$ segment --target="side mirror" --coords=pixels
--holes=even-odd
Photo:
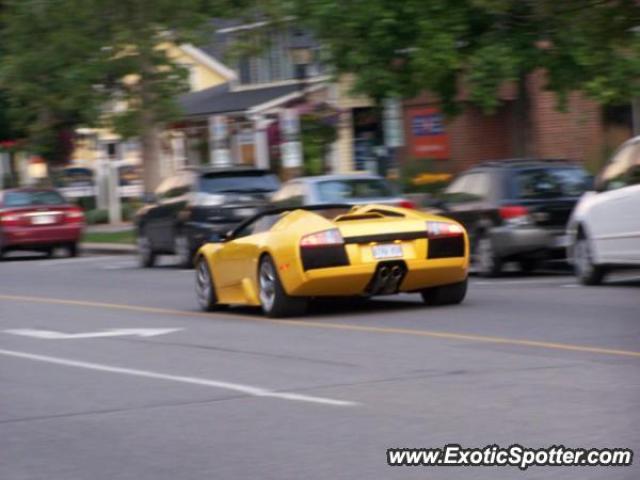
[[[222,243],[226,241],[228,239],[229,235],[228,233],[212,232],[209,236],[208,241],[211,243]]]

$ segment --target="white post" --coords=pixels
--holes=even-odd
[[[256,167],[264,169],[270,169],[270,162],[268,146],[267,129],[270,122],[260,115],[256,115],[253,120],[254,136],[254,146],[256,154]]]
[[[109,209],[109,224],[118,224],[122,223],[121,204],[119,192],[119,181],[118,168],[119,162],[115,161],[111,161],[108,166],[109,176],[108,175]]]
[[[229,147],[229,132],[227,118],[222,115],[213,115],[208,118],[209,129],[210,163],[219,167],[223,167],[231,165],[231,159]]]

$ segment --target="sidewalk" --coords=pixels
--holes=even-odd
[[[82,242],[80,245],[80,249],[83,254],[134,254],[138,251],[136,245],[131,244],[110,243]]]
[[[134,229],[134,224],[131,222],[124,222],[114,225],[110,224],[106,224],[88,225],[86,228],[86,232],[91,233],[109,233],[126,231]]]
[[[82,241],[79,249],[85,254],[135,254],[137,250],[136,245],[131,243],[109,242],[88,242]],[[86,226],[85,234],[115,234],[123,232],[128,232],[134,230],[134,225],[130,222],[125,222],[116,225],[104,224]]]

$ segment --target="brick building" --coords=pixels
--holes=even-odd
[[[436,171],[455,173],[481,161],[522,156],[518,141],[518,130],[521,126],[516,113],[516,88],[512,85],[506,85],[499,94],[503,103],[494,114],[487,115],[477,107],[467,104],[458,116],[448,119],[439,111],[437,99],[425,94],[404,103],[404,123],[406,135],[406,145],[401,152],[401,157],[404,161],[430,159],[430,167]],[[529,111],[530,133],[530,156],[539,157],[565,158],[583,162],[590,167],[598,168],[610,152],[622,139],[631,135],[630,125],[626,125],[614,132],[615,126],[607,123],[602,106],[578,93],[570,94],[565,112],[559,112],[556,108],[556,94],[544,90],[544,72],[537,72],[529,77],[528,88],[530,99]],[[464,93],[460,99],[464,103]]]

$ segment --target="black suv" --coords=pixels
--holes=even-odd
[[[272,172],[251,168],[216,169],[210,168],[194,168],[182,171],[162,182],[148,203],[137,213],[135,221],[138,235],[138,246],[141,265],[145,267],[154,266],[156,254],[177,254],[180,266],[191,267],[194,252],[215,233],[222,235],[249,217],[255,214],[268,203],[270,195],[281,186],[278,179]]]
[[[524,272],[533,271],[540,260],[548,258],[563,259],[567,242],[565,228],[573,208],[584,191],[590,188],[592,179],[582,167],[565,160],[518,159],[487,162],[462,173],[450,184],[434,203],[438,213],[456,219],[466,227],[470,237],[473,267],[480,276],[495,276],[500,274],[505,261],[517,261]]]

